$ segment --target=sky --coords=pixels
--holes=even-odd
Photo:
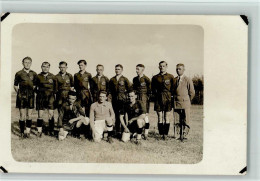
[[[145,73],[149,78],[159,73],[158,63],[163,60],[168,62],[168,72],[176,76],[175,66],[179,63],[184,63],[186,68],[185,74],[191,77],[195,75],[203,75],[203,50],[204,34],[203,30],[200,26],[190,25],[135,25],[95,24],[51,24],[35,23],[25,24],[17,24],[13,29],[12,40],[12,81],[14,78],[15,73],[23,68],[22,63],[22,59],[28,55],[33,59],[31,69],[39,73],[41,72],[41,63],[47,61],[51,63],[50,72],[56,75],[59,71],[58,66],[59,61],[66,61],[68,64],[68,72],[73,74],[79,71],[77,61],[84,58],[88,63],[87,69],[92,75],[96,75],[96,64],[103,64],[105,67],[104,74],[110,78],[115,75],[114,68],[116,64],[122,64],[124,67],[123,75],[127,77],[131,82],[136,75],[135,68],[137,64],[141,63],[145,65]]]

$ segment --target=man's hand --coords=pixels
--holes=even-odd
[[[130,124],[135,120],[132,119],[131,118],[128,122],[128,124]]]
[[[74,119],[70,119],[69,122],[71,125],[74,121]]]
[[[60,128],[59,132],[60,133],[58,134],[63,136],[64,134],[64,129],[62,128]]]
[[[124,132],[127,133],[129,133],[130,132],[128,128],[126,128],[128,127],[124,128]]]

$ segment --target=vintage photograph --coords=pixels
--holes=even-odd
[[[108,24],[104,25],[94,24],[61,24],[27,23],[17,25],[13,28],[12,37],[12,104],[11,145],[13,158],[20,162],[74,162],[97,163],[153,163],[176,164],[196,164],[203,159],[203,49],[204,33],[202,27],[193,25],[120,25]]]
[[[147,15],[105,14],[47,14],[7,13],[2,17],[1,28],[0,114],[2,118],[0,130],[0,167],[11,173],[56,173],[89,174],[162,174],[245,175],[247,167],[247,95],[248,23],[245,16],[235,15],[230,16],[216,15]]]

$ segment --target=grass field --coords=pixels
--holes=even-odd
[[[166,141],[158,140],[157,120],[157,116],[153,109],[153,105],[152,103],[149,117],[150,121],[150,127],[149,140],[142,141],[142,145],[136,145],[130,142],[127,144],[115,139],[113,144],[110,144],[104,141],[96,143],[86,140],[82,141],[73,137],[69,137],[63,141],[59,141],[53,137],[45,136],[41,138],[37,138],[35,134],[36,134],[35,122],[37,117],[37,113],[34,109],[33,116],[33,123],[31,139],[19,140],[19,110],[15,108],[15,94],[12,97],[12,133],[11,137],[12,141],[12,148],[11,148],[13,157],[16,161],[27,162],[70,162],[77,163],[75,162],[92,163],[149,163],[172,164],[194,164],[199,162],[202,160],[203,150],[203,106],[192,105],[191,112],[191,124],[190,122],[191,129],[188,136],[188,140],[184,142],[181,142],[172,138],[173,133],[172,120],[169,134],[170,138]],[[55,111],[56,115],[55,116],[57,119],[57,112]],[[171,114],[171,121],[173,116]]]

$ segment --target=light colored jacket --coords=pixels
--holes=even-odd
[[[191,104],[191,100],[194,98],[195,94],[194,86],[192,80],[188,77],[184,75],[183,76],[179,82],[178,84],[178,81],[179,77],[175,77],[174,80],[174,109],[183,109],[190,108]]]

